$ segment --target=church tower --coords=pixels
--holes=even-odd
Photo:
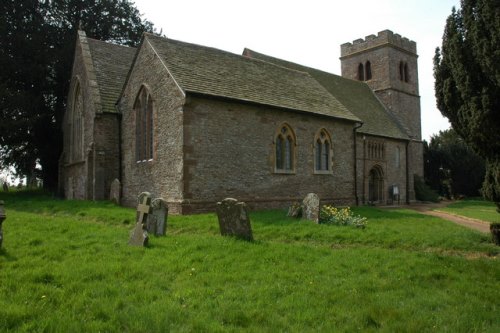
[[[366,36],[365,39],[358,39],[350,43],[341,44],[341,71],[343,77],[364,82],[372,89],[379,99],[404,129],[410,138],[406,149],[407,175],[409,189],[408,194],[410,200],[415,200],[415,194],[413,190],[413,175],[423,176],[423,152],[421,128],[421,112],[418,82],[418,72],[416,43],[389,30],[384,30],[375,35]]]
[[[416,43],[389,30],[378,32],[378,36],[372,35],[356,40],[352,43],[341,44],[341,69],[343,77],[366,82],[384,104],[388,110],[392,112],[413,140],[421,141],[421,130],[420,99],[418,87],[418,75]]]

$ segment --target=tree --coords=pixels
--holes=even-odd
[[[480,194],[480,190],[485,174],[485,169],[484,160],[474,152],[454,130],[450,129],[445,131],[440,131],[438,135],[433,135],[428,143],[424,141],[424,171],[426,183],[433,189],[437,191],[440,195],[450,197],[458,195],[477,196]]]
[[[131,46],[137,46],[144,31],[153,31],[153,25],[148,21],[142,19],[140,14],[133,4],[127,0],[2,0],[0,8],[0,85],[0,152],[2,159],[0,167],[10,165],[14,166],[18,174],[30,176],[34,175],[36,163],[40,163],[44,186],[51,189],[57,188],[58,161],[62,148],[61,124],[66,104],[77,30],[80,25],[89,37]]]
[[[461,0],[461,10],[453,10],[447,20],[441,49],[436,49],[434,61],[435,90],[438,108],[444,116],[448,118],[453,128],[486,162],[486,174],[483,186],[483,194],[489,199],[496,203],[500,213],[500,57],[500,0]]]

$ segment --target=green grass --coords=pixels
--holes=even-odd
[[[499,248],[491,244],[489,235],[473,231],[440,219],[421,215],[409,210],[390,211],[364,207],[353,211],[369,218],[367,229],[321,225],[286,218],[283,211],[251,212],[251,219],[255,242],[246,242],[220,236],[215,214],[169,217],[167,237],[152,237],[148,249],[127,246],[135,215],[134,210],[102,202],[63,201],[44,196],[19,192],[0,195],[6,202],[7,218],[4,224],[4,243],[0,255],[0,331],[33,332],[146,332],[204,332],[237,331],[260,332],[350,332],[354,331],[417,332],[498,332],[500,328],[498,313],[500,269],[497,257]]]
[[[477,219],[489,222],[500,222],[500,214],[496,211],[496,207],[494,203],[482,200],[462,200],[464,201],[455,202],[444,208],[440,208],[439,210],[450,213],[463,216]]]

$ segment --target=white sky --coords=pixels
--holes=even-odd
[[[460,0],[347,0],[343,1],[323,0],[204,0],[135,0],[136,6],[145,18],[153,22],[158,31],[170,38],[217,48],[239,54],[247,47],[255,51],[340,75],[340,45],[388,29],[416,42],[417,46],[422,114],[422,131],[423,139],[429,140],[431,135],[449,127],[448,121],[442,117],[436,106],[434,94],[433,59],[435,47],[440,46],[446,18],[451,12],[452,6],[459,7]]]

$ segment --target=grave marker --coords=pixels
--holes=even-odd
[[[147,231],[158,236],[164,236],[166,233],[168,213],[168,207],[166,201],[162,198],[155,198],[151,203],[151,211],[147,218]]]
[[[129,241],[129,245],[138,246],[147,246],[149,238],[146,226],[146,220],[151,208],[151,196],[149,192],[144,192],[139,195],[138,200],[139,202],[137,208],[137,218],[136,225],[132,233]]]
[[[252,230],[246,204],[235,199],[231,198],[227,198],[217,203],[217,208],[216,208],[218,217],[221,235],[226,236],[233,236],[250,241],[253,240]]]
[[[319,223],[319,216],[320,200],[317,194],[313,193],[308,193],[310,194],[307,194],[302,203],[302,217],[305,219],[312,221],[316,223]]]

